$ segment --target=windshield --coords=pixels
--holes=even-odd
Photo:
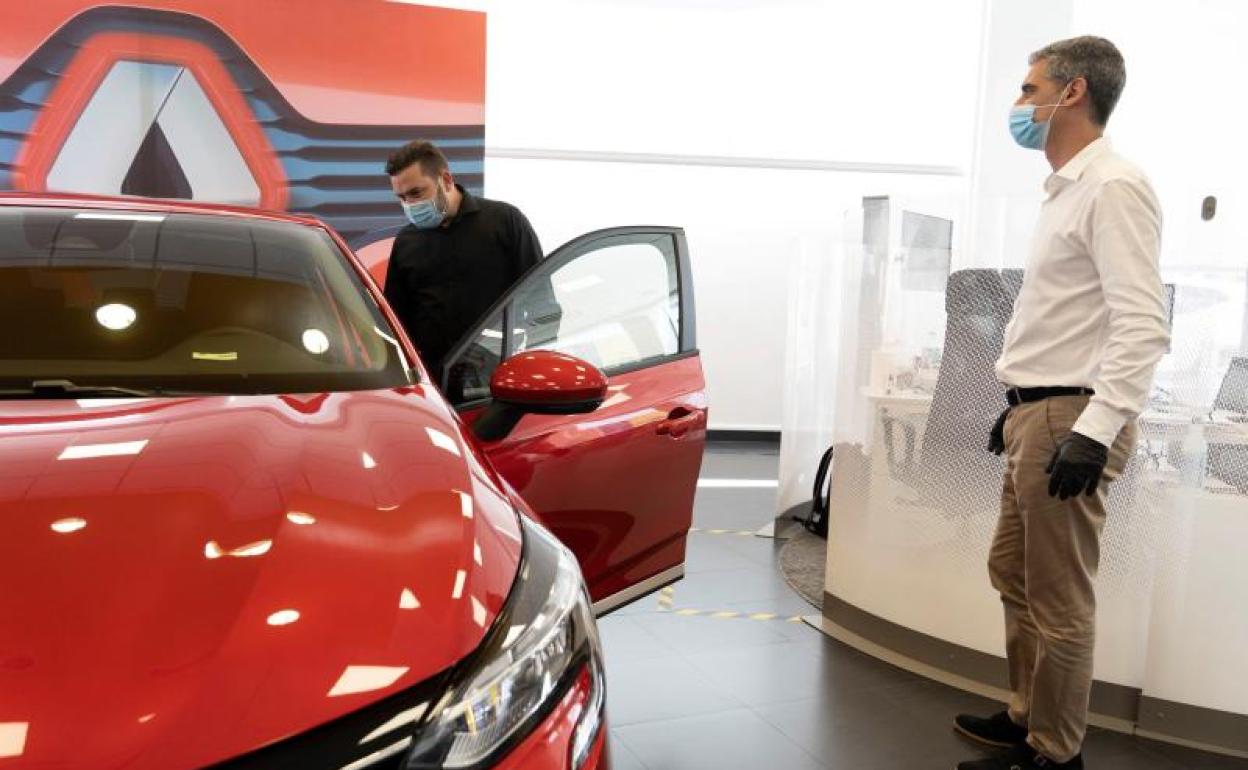
[[[0,209],[0,390],[11,394],[53,380],[60,389],[107,396],[107,388],[153,392],[288,393],[387,388],[410,384],[409,369],[389,324],[332,239],[321,229],[298,224],[209,215],[17,207]]]

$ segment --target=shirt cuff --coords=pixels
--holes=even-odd
[[[1112,447],[1119,434],[1127,422],[1127,418],[1110,406],[1093,400],[1085,408],[1073,427],[1073,431],[1092,439],[1108,448]]]

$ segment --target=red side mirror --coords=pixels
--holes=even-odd
[[[553,351],[536,350],[518,354],[499,365],[491,377],[491,396],[497,401],[512,405],[528,412],[552,414],[566,414],[590,412],[597,408],[607,396],[607,377],[591,364],[575,357]]]
[[[506,437],[526,413],[541,414],[576,414],[594,412],[606,399],[608,382],[605,375],[593,365],[572,356],[551,351],[536,350],[518,354],[499,365],[492,374],[490,386],[492,401],[485,411],[473,424],[473,430],[477,437],[486,441],[496,441]]]

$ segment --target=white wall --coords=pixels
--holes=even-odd
[[[478,0],[424,3],[485,10],[488,14],[487,195],[515,202],[528,214],[548,250],[579,233],[608,225],[653,223],[685,226],[693,255],[699,323],[714,429],[780,429],[789,271],[800,248],[831,250],[843,210],[870,194],[960,194],[960,175],[969,162],[976,90],[981,0],[934,3],[916,0],[852,3],[803,0]],[[864,170],[928,173],[859,173]]]

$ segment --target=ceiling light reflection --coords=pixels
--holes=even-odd
[[[399,605],[401,609],[418,609],[421,605],[418,599],[410,589],[404,588],[402,591]]]
[[[506,637],[502,645],[503,649],[508,649],[523,633],[526,630],[527,626],[521,625],[512,625],[509,630]]]
[[[214,540],[205,544],[204,551],[205,558],[216,559],[225,556],[240,558],[257,557],[268,553],[272,545],[272,540],[267,539],[248,544],[226,551]]]
[[[0,758],[21,756],[24,751],[29,722],[0,722]]]
[[[271,549],[272,541],[267,539],[242,546],[231,551],[226,555],[237,557],[251,557],[264,555]]]
[[[286,514],[286,518],[291,522],[298,525],[310,525],[316,523],[316,519],[311,515],[303,512],[291,511]]]
[[[487,613],[485,606],[475,597],[471,597],[471,602],[473,610],[473,618],[475,623],[480,627],[484,627],[486,619]]]
[[[375,468],[377,464],[373,457],[367,452],[362,452],[361,455],[362,466],[366,469],[371,469]]]
[[[93,212],[82,212],[75,214],[74,218],[80,220],[123,221],[148,222],[162,222],[167,217],[163,214],[115,213]]]
[[[325,353],[330,348],[330,342],[328,336],[322,331],[318,329],[312,328],[304,331],[302,335],[302,344],[308,352],[317,355]]]
[[[412,726],[423,716],[428,707],[428,703],[422,703],[397,714],[375,729],[359,741],[359,745],[365,744],[385,734],[393,731],[401,727]]]
[[[140,441],[118,442],[99,444],[68,446],[61,452],[57,459],[62,460],[85,459],[102,457],[131,455],[140,453],[149,441],[141,439]]]
[[[460,456],[460,450],[454,439],[449,435],[439,430],[430,427],[426,427],[427,434],[434,445],[456,456]]]
[[[363,770],[377,766],[385,760],[400,754],[409,748],[413,741],[412,737],[408,736],[386,747],[373,752],[343,766],[338,770]]]
[[[282,626],[289,625],[300,619],[300,613],[294,609],[284,609],[275,612],[268,616],[267,623],[272,626]]]
[[[137,318],[137,312],[130,306],[120,303],[111,303],[99,307],[96,311],[95,316],[98,323],[107,329],[114,331],[122,331],[133,325]]]
[[[49,527],[57,533],[66,534],[78,531],[86,527],[87,523],[85,519],[74,517],[70,518],[66,518],[55,521]]]
[[[458,570],[456,576],[455,585],[452,594],[452,599],[460,599],[462,596],[467,574],[465,570]]]
[[[102,408],[110,408],[127,405],[127,404],[144,402],[148,400],[144,398],[86,398],[75,400],[78,406],[83,409]]]
[[[350,665],[346,667],[343,672],[328,693],[328,697],[334,697],[372,691],[385,688],[393,684],[408,671],[408,667]]]

